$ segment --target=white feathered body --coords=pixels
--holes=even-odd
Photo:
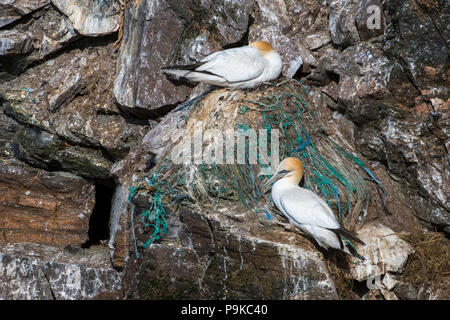
[[[340,225],[336,220],[334,214],[325,201],[312,191],[292,184],[285,180],[281,179],[272,186],[272,197],[275,204],[280,211],[284,214],[291,224],[295,225],[305,233],[315,239],[319,245],[326,249],[331,248],[339,249],[351,254],[347,247],[341,248],[341,243],[336,233],[328,229],[339,229]]]
[[[234,48],[216,52],[204,58],[200,61],[200,66],[193,70],[171,69],[164,69],[164,73],[179,77],[183,77],[195,82],[201,82],[218,86],[234,88],[253,88],[262,83],[268,81],[278,78],[280,76],[282,68],[282,60],[279,54],[273,50],[264,54],[259,50],[249,45],[244,47]]]

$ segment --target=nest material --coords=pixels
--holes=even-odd
[[[307,88],[297,81],[292,80],[279,85],[272,85],[267,88],[245,93],[238,91],[223,90],[211,94],[190,108],[185,117],[187,132],[191,134],[196,121],[203,121],[208,127],[203,129],[217,129],[222,132],[233,125],[235,131],[243,133],[250,128],[257,130],[266,129],[270,138],[270,130],[279,129],[280,159],[291,156],[301,159],[305,167],[305,181],[304,186],[323,196],[335,213],[338,221],[350,229],[354,228],[360,216],[365,215],[369,202],[370,193],[367,179],[377,183],[382,188],[381,184],[355,155],[341,147],[326,134],[327,129],[311,106],[307,104],[308,94]],[[173,164],[170,159],[170,149],[161,162],[153,169],[152,173],[141,182],[139,187],[148,189],[150,207],[161,207],[153,201],[161,201],[162,195],[171,195],[166,200],[169,205],[181,201],[190,201],[200,206],[205,203],[213,203],[218,206],[224,201],[238,201],[245,207],[268,214],[276,210],[272,204],[270,194],[264,194],[262,187],[265,178],[257,173],[267,169],[263,164],[263,160],[257,156],[258,164],[250,164],[248,150],[246,153],[245,164]],[[207,142],[203,146],[204,151],[211,144]],[[271,141],[268,142],[269,158]],[[147,213],[146,218],[153,217]],[[249,142],[247,138],[247,151]]]

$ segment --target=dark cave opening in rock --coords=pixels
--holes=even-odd
[[[310,70],[306,72],[304,68],[301,67],[295,74],[294,73],[293,79],[300,81],[304,79],[311,74],[311,72]]]
[[[100,244],[102,240],[108,240],[110,236],[109,231],[110,216],[112,205],[112,199],[116,188],[114,180],[111,179],[108,183],[95,183],[96,190],[95,199],[95,204],[89,220],[89,224],[88,237],[87,241],[80,245],[83,248],[89,248],[90,246]]]
[[[368,287],[366,281],[358,281],[353,279],[352,281],[351,279],[351,291],[355,294],[360,298],[362,297],[369,292],[370,289]]]
[[[337,84],[339,84],[340,80],[340,75],[337,73],[332,71],[328,71],[327,69],[326,73],[327,77],[331,80],[329,81],[333,81]]]

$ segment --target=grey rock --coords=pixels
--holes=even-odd
[[[435,230],[446,233],[448,235],[450,235],[450,213],[448,209],[443,206],[440,202],[436,201],[435,196],[427,196],[427,193],[421,190],[420,193],[412,195],[412,200],[415,206],[415,215],[421,220],[424,225],[430,229]],[[445,186],[436,192],[433,190],[427,189],[428,193],[439,193],[443,191],[447,192],[447,186]],[[430,169],[426,167],[420,169],[424,170]],[[448,206],[448,200],[447,203]]]
[[[370,39],[378,36],[383,35],[385,28],[385,12],[384,10],[385,6],[381,0],[364,0],[360,1],[355,13],[355,22],[361,41],[366,41]]]
[[[320,32],[328,32],[328,10],[326,1],[306,0],[285,0],[287,11],[290,19],[291,25],[287,32],[292,39],[301,42],[305,36]]]
[[[414,203],[415,214],[428,226],[444,231],[450,224],[450,211],[448,197],[449,190],[447,185],[444,181],[448,180],[449,173],[445,166],[447,159],[447,153],[445,147],[439,138],[427,133],[430,124],[419,118],[406,120],[398,116],[391,115],[380,121],[380,126],[376,128],[367,127],[359,133],[359,142],[363,154],[369,158],[384,161],[392,174],[405,181],[405,186],[412,184],[416,190],[410,193],[409,202]]]
[[[137,283],[131,284],[133,298],[153,299],[158,298],[173,299],[200,298],[228,299],[337,299],[334,285],[328,274],[325,264],[320,255],[308,249],[284,243],[256,238],[244,232],[241,223],[232,222],[219,213],[210,215],[206,218],[203,214],[196,212],[191,209],[182,209],[179,216],[182,222],[171,220],[170,225],[172,233],[167,235],[163,243],[153,245],[144,252],[137,271],[134,275]],[[170,257],[174,257],[181,262],[175,265]],[[242,212],[227,212],[232,216],[238,214],[242,216]],[[140,233],[137,241],[145,240]],[[181,238],[181,246],[176,244]],[[230,223],[233,225],[231,234]]]
[[[61,13],[53,6],[48,6],[50,7],[41,10],[33,15],[33,18],[29,24],[15,26],[17,30],[25,32],[31,32],[35,40],[35,49],[28,59],[30,63],[47,57],[47,56],[60,50],[81,37],[79,33],[74,28],[70,20],[65,15]]]
[[[359,1],[355,0],[334,0],[329,6],[329,29],[331,34],[331,38],[334,44],[344,48],[355,45],[360,42],[359,34],[355,22],[355,17],[357,8]]]
[[[130,5],[125,12],[125,26],[120,53],[117,63],[116,80],[114,86],[114,94],[117,101],[120,105],[133,109],[139,108],[143,111],[157,109],[163,106],[176,104],[185,100],[190,90],[187,86],[177,86],[171,83],[159,69],[166,65],[174,53],[172,50],[177,50],[172,46],[182,40],[183,26],[182,21],[169,9],[164,1],[153,2],[149,1],[141,1],[139,6]],[[160,41],[164,36],[164,42]]]
[[[173,132],[186,121],[183,120],[184,113],[180,111],[174,110],[167,115],[151,130],[147,134],[142,141],[143,146],[148,150],[158,156],[164,155],[171,143],[172,142],[177,140],[176,134],[168,135],[163,133],[169,132]]]
[[[28,32],[19,32],[15,30],[5,30],[0,32],[0,80],[7,80],[21,73],[28,63],[27,62],[27,55],[31,52],[33,45],[33,35]]]
[[[79,1],[75,0],[52,0],[52,3],[71,20],[74,28],[81,34],[87,36],[98,36],[112,33],[117,31],[119,27],[119,17],[120,5],[118,0],[104,1],[97,1],[83,0]]]
[[[0,43],[4,50],[8,49],[10,54],[6,57],[2,59],[0,54],[0,73],[4,68],[5,73],[3,77],[8,79],[8,75],[16,76],[22,72],[28,66],[44,59],[67,46],[71,43],[80,38],[80,34],[74,29],[70,21],[67,17],[60,13],[52,6],[48,6],[30,14],[30,18],[25,24],[18,23],[10,30],[0,31],[6,36],[1,38]]]
[[[384,225],[373,223],[368,223],[358,230],[357,235],[362,241],[366,243],[366,246],[357,245],[359,254],[366,258],[366,262],[358,260],[351,268],[351,274],[353,278],[359,281],[363,281],[373,277],[384,275],[388,272],[397,273],[401,273],[406,264],[409,255],[414,252],[412,246],[402,239],[392,230]]]
[[[291,26],[291,21],[288,13],[286,4],[284,0],[277,0],[273,1],[267,0],[256,0],[259,9],[260,21],[259,25],[263,28],[270,26],[277,26],[281,31],[285,30]]]
[[[19,128],[19,124],[15,121],[4,114],[4,109],[2,104],[0,102],[0,123],[3,123],[0,127],[0,158],[8,158],[12,157],[11,144],[14,138],[15,133]]]
[[[37,10],[49,4],[50,4],[50,0],[3,0],[0,4],[0,28],[9,24],[36,10]]]
[[[428,13],[433,21],[438,32],[446,43],[447,47],[450,47],[450,30],[448,22],[450,18],[450,4],[446,1],[441,1],[437,3],[435,2],[428,5],[424,3],[420,3],[423,10]]]
[[[115,56],[112,45],[100,39],[93,47],[91,43],[87,48],[70,50],[29,68],[12,81],[0,84],[0,113],[0,120],[5,125],[0,127],[0,154],[6,158],[15,157],[36,168],[37,172],[43,173],[60,171],[69,176],[77,175],[78,180],[84,181],[80,176],[87,178],[92,189],[89,194],[81,198],[81,205],[77,200],[70,201],[69,195],[53,192],[61,201],[55,204],[49,203],[53,195],[42,191],[43,204],[50,206],[39,215],[45,231],[24,227],[18,232],[12,233],[7,229],[7,239],[62,245],[69,243],[79,245],[88,239],[89,217],[95,203],[95,191],[94,182],[111,184],[110,170],[114,161],[123,158],[129,151],[145,134],[149,127],[135,124],[121,116],[112,99],[113,72],[115,64]],[[39,13],[46,19],[37,18],[32,26],[38,33],[51,27],[44,22],[55,22],[57,27],[62,16],[49,9]],[[15,197],[10,196],[14,203],[5,210],[15,212],[11,207],[20,212],[26,211],[22,205],[40,205],[30,201],[35,198],[33,189],[29,199],[22,194],[28,191],[16,188],[20,194]],[[59,216],[55,219],[44,219],[45,215],[53,217],[54,213],[51,209],[57,207],[57,212],[65,213],[69,211],[76,216],[62,223]],[[129,252],[128,244],[120,236],[116,242],[113,258],[120,251]],[[70,293],[71,297],[82,298],[87,297],[81,284],[81,290],[78,286]],[[121,197],[118,201],[127,205],[128,184],[123,189],[123,193],[117,192]],[[82,232],[76,233],[81,214],[80,209],[73,206],[80,206],[84,215]],[[81,188],[75,180],[66,182],[79,193]],[[81,275],[93,278],[92,272],[79,268]],[[121,218],[119,228],[125,229],[127,221]],[[19,205],[16,199],[20,196],[28,201]],[[52,173],[55,183],[59,182],[58,174]],[[39,188],[47,188],[38,179]],[[65,269],[58,267],[57,272],[66,273]],[[37,225],[34,215],[30,223]],[[73,229],[71,233],[65,233],[66,228]],[[106,264],[110,263],[108,249]],[[98,281],[105,282],[100,273]],[[12,182],[8,182],[6,189],[11,187]],[[52,112],[48,105],[56,107]],[[33,176],[29,175],[28,180],[33,181]],[[116,263],[117,268],[125,265]],[[9,180],[19,180],[16,176]],[[68,187],[60,184],[61,189]],[[52,221],[58,224],[53,227]],[[29,182],[23,184],[30,186]],[[4,219],[0,224],[4,225]]]
[[[26,33],[20,33],[14,30],[5,30],[0,32],[0,56],[11,55],[21,55],[29,53],[31,51],[33,42],[33,38],[32,34],[28,32]]]
[[[439,139],[428,137],[426,145],[421,137],[426,129],[426,124],[422,122],[408,122],[403,120],[392,118],[387,118],[382,123],[382,133],[388,153],[388,159],[392,160],[391,170],[398,174],[402,173],[405,163],[408,165],[414,163],[418,165],[414,175],[417,175],[417,183],[420,189],[430,197],[436,200],[444,207],[450,210],[450,203],[446,194],[449,192],[444,182],[446,179],[444,149],[442,145],[439,149]],[[420,159],[426,158],[428,156],[431,158],[425,163],[420,163]]]
[[[15,156],[19,159],[33,166],[50,170],[62,170],[74,173],[81,176],[94,179],[107,180],[109,176],[109,171],[113,163],[104,157],[100,150],[91,149],[84,147],[72,145],[61,139],[56,135],[39,129],[35,127],[21,127],[17,132],[14,140],[15,144],[13,150]]]
[[[45,15],[35,22],[30,28],[36,38],[39,39],[40,46],[38,54],[39,58],[44,58],[53,53],[63,48],[72,42],[80,38],[80,34],[75,30],[70,20],[66,16],[62,15],[55,10],[51,9],[46,12]]]
[[[81,37],[79,33],[73,28],[72,24],[68,18],[59,12],[52,6],[48,6],[30,14],[30,19],[25,23],[18,23],[10,30],[1,31],[0,33],[4,35],[0,39],[0,44],[3,52],[0,56],[0,76],[7,79],[18,75],[29,65],[40,61],[62,49]],[[8,56],[2,58],[5,53]]]
[[[395,58],[403,64],[410,74],[416,85],[422,90],[428,89],[435,86],[438,82],[444,84],[447,80],[448,40],[444,36],[442,24],[436,26],[435,21],[445,19],[448,15],[450,5],[447,0],[439,7],[435,9],[435,13],[433,14],[422,8],[416,1],[404,0],[395,0],[387,2],[387,12],[388,26],[386,30],[386,40],[383,49],[389,57]]]
[[[399,100],[404,103],[411,103],[417,94],[417,90],[406,75],[403,68],[399,63],[384,56],[381,44],[377,43],[361,43],[360,45],[348,48],[343,53],[333,64],[333,66],[327,66],[340,76],[338,98],[347,107],[350,116],[358,125],[380,117],[380,109],[384,109],[382,99],[393,101]]]
[[[331,42],[331,39],[328,31],[323,31],[321,32],[312,34],[305,37],[304,41],[307,47],[312,51],[318,50],[319,49]]]
[[[402,300],[417,300],[418,298],[418,288],[411,284],[405,283],[400,283],[395,286],[394,290],[393,290],[398,297]]]
[[[67,300],[92,299],[104,292],[120,292],[122,285],[121,274],[109,266],[109,259],[106,248],[95,248],[87,250],[70,251],[50,246],[24,243],[0,247],[0,281],[1,285],[0,298],[10,300],[53,300]]]
[[[143,136],[148,128],[129,123],[119,115],[111,96],[104,93],[112,91],[113,77],[108,77],[107,73],[112,71],[115,63],[105,46],[99,49],[74,50],[28,70],[11,82],[0,84],[2,95],[2,110],[16,123],[29,124],[16,131],[14,139],[10,140],[15,146],[10,145],[6,153],[13,154],[32,165],[49,170],[66,170],[82,176],[97,179],[107,179],[114,159],[124,157],[132,146],[136,144],[138,136]]]
[[[73,75],[69,75],[69,77],[65,79],[61,83],[58,88],[48,95],[49,107],[50,111],[55,112],[59,108],[68,103],[78,94],[85,88],[85,83],[80,73]]]
[[[410,201],[414,203],[415,212],[428,226],[432,225],[443,231],[449,222],[448,188],[445,183],[449,173],[445,166],[447,160],[445,145],[448,133],[445,129],[448,118],[445,111],[449,108],[446,102],[449,96],[448,90],[441,86],[442,80],[440,72],[433,73],[426,81],[433,89],[419,91],[414,83],[408,75],[408,66],[393,57],[386,56],[383,52],[385,46],[377,41],[372,41],[347,48],[334,63],[323,65],[339,75],[338,91],[336,98],[340,103],[340,110],[346,113],[360,127],[358,142],[363,154],[371,159],[381,161],[386,164],[392,174],[403,180],[405,185],[415,185],[420,192],[415,191]],[[436,109],[436,119],[432,121],[429,117],[423,117],[432,110],[432,100]],[[414,65],[420,65],[423,58],[420,53],[414,57]]]

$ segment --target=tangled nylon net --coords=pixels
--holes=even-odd
[[[354,227],[360,217],[366,214],[370,198],[368,179],[384,190],[383,186],[357,156],[346,150],[325,133],[324,125],[315,112],[305,101],[308,94],[307,88],[297,81],[292,80],[284,84],[271,86],[271,93],[256,100],[241,100],[239,107],[244,122],[234,124],[236,131],[245,134],[247,130],[254,127],[266,129],[268,138],[273,129],[279,129],[279,155],[281,159],[292,156],[303,160],[306,174],[303,186],[321,195],[336,214],[338,221],[350,229]],[[130,189],[130,202],[137,192],[144,192],[149,200],[149,209],[141,214],[142,224],[153,229],[152,237],[144,244],[144,248],[160,237],[161,231],[167,232],[166,212],[163,203],[170,206],[180,201],[187,201],[201,204],[206,202],[220,205],[222,201],[239,201],[243,207],[265,213],[269,220],[276,210],[271,204],[270,194],[265,194],[262,185],[268,176],[259,174],[268,168],[263,164],[268,159],[262,159],[259,154],[253,155],[257,160],[256,165],[250,161],[252,147],[247,139],[246,143],[245,164],[174,164],[170,159],[169,155],[135,186]],[[259,113],[256,121],[245,121],[248,110]],[[201,100],[189,108],[201,108]],[[272,142],[269,138],[268,145]]]

